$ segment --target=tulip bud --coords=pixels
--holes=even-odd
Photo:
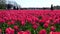
[[[37,29],[39,25],[38,24],[34,24],[32,27],[35,29]]]
[[[41,30],[37,33],[40,34],[47,34],[46,30],[44,29],[42,30]]]
[[[15,25],[14,28],[17,32],[19,30],[18,26]]]
[[[23,34],[23,31],[20,31],[16,34]]]
[[[24,26],[25,24],[24,20],[23,22],[22,20],[21,25]]]
[[[50,25],[46,23],[42,26],[44,26],[44,28],[48,28],[48,25]]]
[[[56,28],[53,26],[51,26],[50,30],[53,31],[55,31]]]

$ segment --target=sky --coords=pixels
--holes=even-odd
[[[27,7],[39,7],[37,8],[42,7],[50,7],[52,3],[54,6],[59,5],[60,5],[60,0],[11,0],[9,1],[14,1],[18,3],[22,8]]]

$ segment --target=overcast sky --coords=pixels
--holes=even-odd
[[[11,1],[15,1],[22,7],[50,7],[52,5],[50,4],[56,5],[60,5],[60,0],[9,0]]]

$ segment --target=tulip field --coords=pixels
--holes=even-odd
[[[0,10],[0,34],[60,34],[60,10]]]

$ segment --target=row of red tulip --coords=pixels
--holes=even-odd
[[[5,34],[15,34],[15,30],[9,27],[10,28],[6,28],[5,32],[7,33]],[[28,30],[24,31],[18,31],[17,34],[30,34],[32,33]],[[46,30],[44,29],[43,29],[39,31],[38,34],[47,34]],[[54,32],[52,31],[48,34],[60,34],[60,32]],[[3,34],[1,32],[3,31],[0,29],[0,34]]]
[[[0,24],[3,24],[6,23],[8,25],[9,28],[7,28],[5,29],[6,31],[5,30],[6,34],[16,34],[14,33],[15,31],[14,30],[16,30],[16,31],[18,34],[31,34],[31,32],[29,30],[24,30],[24,29],[22,29],[22,31],[21,31],[21,26],[22,26],[22,28],[23,28],[24,26],[26,26],[27,23],[32,26],[31,27],[35,30],[37,30],[38,27],[40,27],[42,25],[42,26],[44,28],[43,30],[38,31],[38,34],[47,34],[47,33],[45,29],[50,28],[50,31],[52,31],[55,32],[57,28],[56,26],[56,24],[60,24],[60,13],[59,10],[54,10],[54,11],[51,11],[51,10],[10,10],[9,11],[7,10],[6,11],[5,10],[0,12]],[[10,28],[11,25],[13,25],[13,29]],[[17,23],[19,24],[17,25]],[[0,27],[1,29],[2,27]],[[28,28],[29,26],[27,28],[30,29]],[[56,12],[58,12],[56,13]],[[1,25],[0,25],[1,26]]]

